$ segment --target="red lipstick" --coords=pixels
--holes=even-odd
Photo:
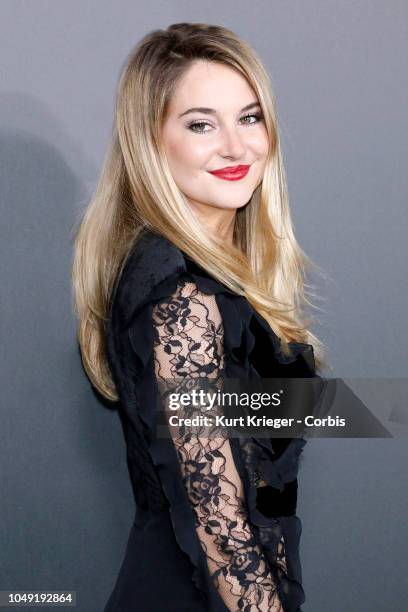
[[[231,166],[208,172],[219,178],[226,180],[234,181],[235,180],[239,180],[245,177],[249,171],[250,165],[240,165],[236,166]]]

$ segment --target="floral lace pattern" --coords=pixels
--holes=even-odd
[[[171,427],[171,433],[179,462],[182,477],[191,506],[194,510],[196,530],[202,548],[206,556],[209,572],[220,595],[229,610],[282,612],[283,608],[278,595],[277,568],[286,571],[283,536],[278,537],[274,571],[270,568],[271,551],[262,549],[262,537],[269,538],[267,533],[255,531],[249,523],[242,480],[236,468],[229,440],[224,436],[200,436],[200,430],[186,433],[183,427]],[[210,295],[200,291],[194,282],[184,280],[171,297],[163,299],[153,306],[152,316],[154,331],[154,357],[156,380],[164,383],[166,390],[179,393],[183,385],[175,380],[186,378],[205,378],[217,386],[224,369],[223,324],[214,295]]]

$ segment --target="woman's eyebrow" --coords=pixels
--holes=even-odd
[[[205,107],[194,107],[185,111],[181,114],[179,115],[179,119],[180,118],[190,113],[197,112],[207,114],[216,114],[216,110],[211,108]],[[260,103],[258,102],[254,102],[249,104],[242,108],[240,112],[243,112],[251,109],[256,107],[260,107]]]

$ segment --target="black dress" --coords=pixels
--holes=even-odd
[[[127,447],[127,462],[136,505],[136,512],[120,572],[104,612],[223,612],[237,610],[248,612],[275,610],[277,595],[285,612],[297,612],[304,601],[299,556],[300,521],[296,514],[298,460],[306,441],[301,438],[284,439],[258,438],[204,439],[180,434],[177,439],[157,436],[156,421],[158,411],[157,386],[159,379],[227,376],[232,378],[257,377],[315,377],[315,365],[312,345],[293,342],[291,360],[281,353],[279,339],[246,299],[223,286],[166,239],[145,228],[129,255],[113,292],[107,328],[108,360],[120,399],[118,407]]]

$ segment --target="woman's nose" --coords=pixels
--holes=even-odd
[[[225,127],[222,131],[220,138],[220,155],[226,157],[232,157],[237,158],[242,157],[245,152],[245,146],[242,137],[239,133],[238,128],[234,127]]]

